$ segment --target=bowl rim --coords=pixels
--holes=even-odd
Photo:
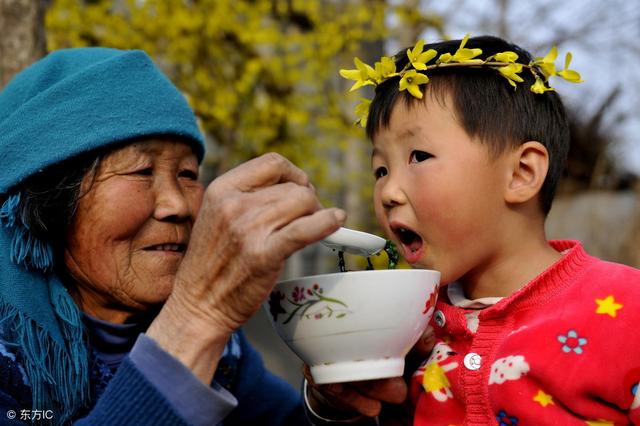
[[[441,274],[439,271],[428,269],[379,269],[377,270],[362,270],[341,272],[337,272],[302,276],[283,280],[277,282],[276,285],[285,284],[298,281],[302,279],[317,279],[321,277],[326,278],[333,276],[342,276],[345,274],[352,274],[365,275],[375,273],[388,273],[394,274],[400,272],[407,274],[421,274],[435,276],[439,282],[441,278]]]

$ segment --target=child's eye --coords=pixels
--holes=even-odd
[[[378,179],[382,177],[387,175],[387,169],[384,167],[379,167],[374,170],[374,175],[376,179]]]
[[[410,159],[410,163],[414,163],[421,162],[433,157],[433,155],[427,152],[415,150],[411,154]]]
[[[198,179],[198,175],[197,172],[194,171],[189,169],[184,169],[179,172],[178,176],[187,178],[191,180],[196,180]]]

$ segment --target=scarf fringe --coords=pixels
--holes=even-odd
[[[15,348],[22,366],[28,378],[32,393],[32,410],[54,410],[54,424],[61,425],[70,424],[74,414],[88,403],[89,391],[87,348],[83,340],[82,325],[74,326],[72,321],[61,321],[61,330],[67,344],[66,348],[56,343],[48,333],[32,320],[10,305],[0,303],[0,311],[2,335],[0,339],[7,348]],[[68,303],[59,299],[61,311],[67,311],[69,307]],[[79,321],[79,314],[73,315],[69,318],[76,317]]]
[[[0,221],[4,226],[8,228],[12,228],[15,224],[17,208],[20,202],[21,197],[19,192],[8,197],[5,201],[0,209]]]
[[[19,192],[8,197],[0,208],[0,223],[12,233],[10,256],[12,262],[18,265],[22,265],[28,270],[38,270],[46,273],[48,271],[52,269],[53,261],[53,251],[51,246],[37,238],[30,232],[28,227],[23,221],[19,214],[18,209],[21,198],[20,192]]]

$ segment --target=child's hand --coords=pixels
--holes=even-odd
[[[407,394],[407,386],[403,378],[399,377],[393,378],[355,382],[320,385],[315,384],[309,370],[308,366],[304,366],[304,374],[309,384],[307,397],[312,410],[324,417],[346,417],[350,414],[354,417],[358,415],[373,417],[380,413],[383,402],[399,404],[405,401]]]
[[[420,338],[413,347],[410,354],[411,356],[415,356],[419,358],[424,359],[429,356],[435,344],[435,335],[433,327],[432,328],[429,324]]]

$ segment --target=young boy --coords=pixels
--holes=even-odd
[[[411,378],[410,395],[416,405],[414,425],[607,425],[640,424],[640,333],[640,270],[590,257],[577,241],[546,241],[544,225],[567,155],[570,136],[562,101],[548,85],[548,78],[554,74],[578,82],[579,75],[567,67],[558,73],[553,65],[555,49],[543,59],[533,60],[529,53],[496,37],[479,37],[421,46],[397,56],[394,70],[383,60],[376,69],[359,66],[361,83],[373,82],[377,87],[367,118],[366,131],[373,143],[372,166],[375,179],[374,201],[377,220],[411,266],[441,271],[443,287],[431,325],[434,345],[431,354]],[[348,71],[342,76],[355,79]]]

